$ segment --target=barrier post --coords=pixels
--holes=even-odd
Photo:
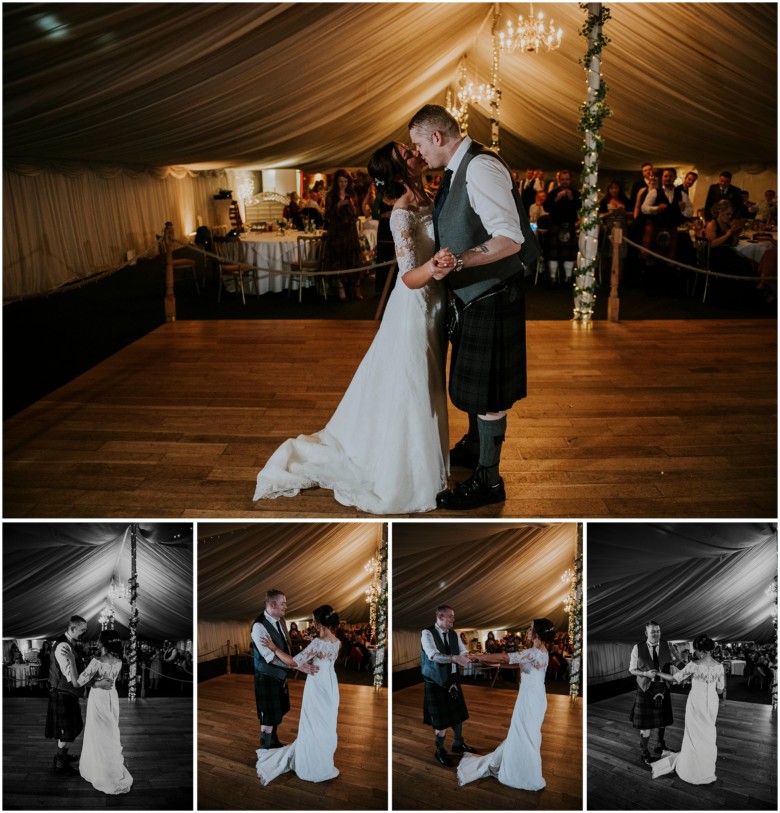
[[[174,291],[174,280],[173,257],[174,243],[175,239],[173,226],[172,222],[166,221],[163,233],[163,243],[165,251],[166,264],[165,281],[165,316],[166,322],[172,322],[176,321],[176,307]]]
[[[615,322],[619,321],[619,291],[620,269],[620,248],[623,242],[622,229],[618,227],[613,227],[610,237],[612,244],[612,259],[610,281],[610,294],[608,302],[608,320]]]
[[[228,638],[227,643],[227,674],[230,675],[231,673],[231,658],[230,641]]]

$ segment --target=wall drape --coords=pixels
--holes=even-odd
[[[97,169],[84,166],[59,167],[53,168],[19,167],[16,172],[6,168],[3,174],[3,300],[49,291],[64,284],[122,266],[129,250],[139,254],[153,246],[167,219],[173,221],[177,238],[187,240],[196,228],[199,215],[207,225],[212,223],[211,201],[215,193],[227,184],[224,172],[195,172],[169,168],[138,172],[117,167]]]

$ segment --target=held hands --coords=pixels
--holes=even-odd
[[[451,658],[453,662],[461,666],[465,666],[469,665],[471,661],[470,656],[466,653],[459,655],[453,655]]]
[[[441,248],[430,261],[431,269],[431,276],[435,279],[440,280],[445,278],[453,269],[455,265],[455,257],[448,248]]]
[[[94,681],[93,686],[94,688],[105,689],[111,689],[113,685],[113,681],[109,678],[101,678]]]

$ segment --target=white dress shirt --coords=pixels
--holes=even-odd
[[[513,180],[509,172],[500,160],[490,155],[478,155],[469,162],[466,172],[467,191],[469,202],[481,221],[486,231],[492,237],[503,235],[521,245],[524,240],[520,225],[519,217],[512,193]],[[446,166],[455,175],[472,141],[470,137],[466,136]]]
[[[432,632],[428,629],[422,630],[421,644],[422,648],[428,658],[435,663],[446,664],[448,656],[440,652],[437,646]],[[436,623],[435,628],[443,642],[447,642],[448,634]],[[468,652],[467,648],[463,643],[459,635],[457,635],[459,648],[458,652],[452,654],[463,654]],[[457,672],[457,664],[453,662],[451,672]]]
[[[73,685],[77,685],[78,674],[73,674],[72,664],[75,663],[75,655],[72,650],[71,645],[71,639],[67,638],[69,640],[59,643],[55,649],[54,654],[56,661],[63,676]]]
[[[632,650],[630,658],[629,672],[633,674],[638,673],[643,676],[650,677],[644,672],[638,669],[638,645],[635,645]],[[672,660],[677,659],[676,649],[672,644],[667,642]],[[645,645],[646,645],[650,661],[652,662],[653,651],[652,646],[648,641]],[[655,645],[657,648],[656,652],[660,652],[661,640]],[[659,662],[659,666],[661,666],[660,661]]]
[[[659,205],[665,203],[669,205],[673,204],[674,194],[674,189],[667,189],[663,187],[660,189],[650,189],[645,196],[641,206],[642,213],[649,215],[656,214],[658,210],[658,205],[656,205],[656,200],[659,200]],[[659,197],[659,192],[664,192],[664,198]]]
[[[251,632],[251,638],[261,657],[268,663],[288,669],[291,668],[280,660],[270,648],[261,642],[261,638],[269,635],[266,627],[259,622],[255,622],[252,627]],[[277,624],[277,619],[273,618],[266,610],[264,613],[266,619],[276,628]]]

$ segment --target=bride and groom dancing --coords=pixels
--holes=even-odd
[[[461,134],[457,122],[444,107],[426,104],[408,123],[414,148],[393,141],[376,151],[367,165],[379,192],[395,202],[390,221],[401,282],[393,288],[381,326],[332,418],[322,431],[283,442],[258,475],[254,499],[295,496],[303,489],[316,486],[332,489],[337,501],[376,514],[404,514],[436,509],[466,510],[506,500],[499,464],[509,408],[526,394],[524,270],[540,253],[509,169],[497,155]],[[448,388],[453,405],[468,414],[468,432],[450,451],[445,377],[447,288],[450,294],[449,332],[453,344]],[[447,167],[434,202],[423,187],[422,175],[428,167]],[[473,471],[469,478],[448,489],[449,466],[461,466]]]
[[[454,626],[455,612],[449,605],[441,605],[436,610],[436,623],[422,631],[421,646],[421,665],[424,681],[424,722],[433,727],[435,738],[435,760],[442,765],[449,768],[454,764],[444,745],[447,729],[453,728],[452,753],[463,755],[456,769],[459,786],[490,776],[511,787],[535,791],[545,788],[541,760],[541,728],[547,705],[544,682],[548,661],[547,644],[554,639],[555,629],[548,619],[535,619],[526,636],[527,649],[517,653],[469,654]],[[466,744],[463,738],[462,725],[469,716],[459,677],[458,666],[466,666],[472,660],[492,664],[519,664],[522,676],[520,686],[507,736],[493,752],[475,757],[476,749]]]
[[[300,652],[293,656],[291,640],[284,619],[287,603],[285,594],[279,590],[269,590],[265,596],[265,609],[254,621],[251,628],[251,638],[254,662],[254,684],[257,713],[260,724],[260,748],[256,750],[256,770],[262,784],[266,785],[284,772],[294,771],[300,779],[313,782],[321,782],[337,777],[340,773],[333,762],[337,744],[337,725],[339,691],[334,665],[339,655],[340,643],[335,634],[339,624],[339,616],[330,605],[323,605],[313,610],[313,623],[318,635]],[[297,739],[287,746],[278,739],[277,730],[290,706],[287,678],[290,671],[296,669],[307,675],[304,687]]]
[[[115,683],[122,670],[123,645],[116,632],[104,630],[100,636],[101,654],[85,666],[79,650],[78,643],[87,630],[87,621],[75,614],[70,619],[65,633],[55,640],[52,650],[49,675],[50,693],[45,730],[46,739],[57,739],[57,752],[54,759],[54,771],[57,776],[66,777],[80,776],[92,784],[95,789],[112,795],[129,792],[134,780],[125,767],[119,731],[119,703]],[[91,687],[88,700],[86,726],[83,722],[80,704],[86,685]],[[84,730],[82,752],[80,757],[69,753],[69,747]],[[77,771],[72,765],[76,762],[80,763]]]
[[[650,621],[645,626],[646,639],[632,648],[629,670],[637,679],[635,702],[630,715],[633,726],[640,730],[641,761],[651,769],[653,779],[675,771],[680,779],[692,784],[708,784],[716,781],[715,767],[717,758],[716,724],[720,700],[726,700],[725,675],[723,666],[712,658],[714,643],[707,635],[699,635],[692,644],[697,659],[684,665],[679,659],[674,645],[661,639],[661,627],[656,621]],[[691,679],[691,687],[686,704],[683,741],[680,752],[671,752],[665,741],[665,729],[674,722],[669,685]],[[657,730],[657,743],[654,750],[658,758],[654,761],[648,748],[652,730]],[[672,674],[668,670],[673,662],[679,671]]]

